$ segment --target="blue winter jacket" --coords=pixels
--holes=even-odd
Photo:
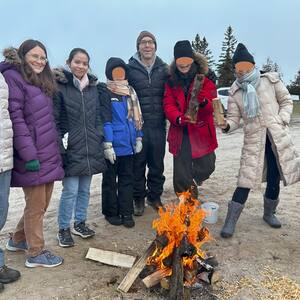
[[[137,137],[142,137],[142,130],[136,130],[135,128],[133,119],[127,119],[128,112],[127,105],[127,96],[123,96],[115,94],[109,91],[108,95],[111,96],[109,100],[111,104],[111,120],[106,120],[104,123],[104,130],[105,142],[112,142],[113,147],[116,154],[116,156],[120,156],[133,155]]]

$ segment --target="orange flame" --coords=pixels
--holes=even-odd
[[[182,240],[185,236],[189,243],[195,247],[196,253],[191,257],[182,257],[183,266],[192,269],[196,257],[206,258],[205,252],[200,248],[207,242],[212,239],[207,228],[201,226],[206,215],[205,211],[200,208],[200,203],[198,200],[191,197],[191,193],[188,191],[178,194],[180,200],[179,204],[169,204],[164,207],[159,208],[159,218],[153,221],[152,227],[157,230],[157,235],[166,237],[168,241],[167,245],[161,249],[158,246],[150,258],[149,256],[147,263],[156,265],[160,269],[164,269],[168,267],[164,265],[164,260],[172,254],[175,247],[179,247]]]

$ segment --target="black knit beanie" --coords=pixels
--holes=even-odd
[[[125,79],[127,79],[127,71],[128,71],[126,63],[121,59],[120,58],[112,57],[107,61],[106,65],[106,69],[105,72],[106,76],[109,80],[113,80],[112,73],[113,69],[118,67],[122,67],[125,71]]]
[[[237,47],[233,56],[232,61],[233,65],[237,64],[239,62],[249,62],[253,64],[255,64],[254,58],[253,57],[248,51],[244,44],[240,43],[237,46]]]
[[[193,52],[190,42],[187,40],[182,40],[184,41],[180,41],[176,42],[175,46],[174,47],[174,57],[175,61],[179,58],[184,57],[188,57],[194,59]]]

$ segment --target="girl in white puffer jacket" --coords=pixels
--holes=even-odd
[[[0,72],[0,231],[4,226],[7,218],[8,208],[8,202],[10,187],[11,175],[11,171],[13,167],[13,134],[12,125],[9,114],[8,109],[8,87],[2,74]],[[9,283],[17,280],[20,276],[19,272],[10,268],[6,267],[4,261],[4,252],[0,247],[0,293],[3,289],[3,283]]]

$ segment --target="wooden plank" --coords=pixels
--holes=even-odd
[[[129,268],[131,268],[133,265],[136,258],[132,256],[120,253],[94,248],[89,248],[86,257],[88,259],[94,260],[102,263],[114,266]]]
[[[155,241],[153,241],[146,250],[140,258],[136,262],[133,266],[128,272],[116,290],[127,293],[130,288],[131,287],[135,280],[143,269],[145,267],[147,259],[154,251],[156,247],[156,245]]]
[[[144,283],[147,288],[149,288],[156,285],[157,284],[165,277],[168,276],[171,272],[171,268],[169,268],[165,269],[159,270],[151,274],[143,279],[142,282]]]

